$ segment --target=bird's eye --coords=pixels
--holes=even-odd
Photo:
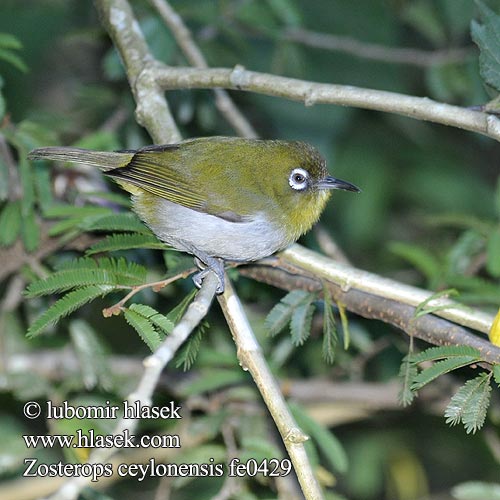
[[[295,190],[305,190],[308,186],[309,173],[305,170],[301,168],[296,168],[291,171],[289,178],[289,185]]]

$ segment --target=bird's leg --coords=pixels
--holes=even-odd
[[[216,293],[220,294],[224,292],[225,285],[224,280],[224,263],[223,259],[212,257],[198,250],[194,252],[196,265],[201,270],[193,276],[193,281],[198,288],[201,288],[202,282],[206,275],[211,271],[215,273],[219,281]]]

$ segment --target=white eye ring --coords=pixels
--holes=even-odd
[[[300,168],[296,168],[291,171],[289,178],[289,184],[292,188],[292,189],[300,191],[305,189],[308,187],[309,175],[308,171],[304,169]]]

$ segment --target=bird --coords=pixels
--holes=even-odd
[[[224,261],[251,262],[269,256],[289,246],[305,233],[317,222],[333,190],[361,192],[357,186],[329,175],[324,158],[311,144],[301,141],[213,136],[188,139],[173,144],[151,145],[135,150],[95,151],[69,147],[46,147],[35,149],[28,154],[29,160],[53,160],[87,164],[99,168],[131,195],[132,209],[160,240],[174,248],[194,256],[199,270],[192,280],[199,288],[208,271],[214,271],[218,278],[217,294],[224,291]]]

